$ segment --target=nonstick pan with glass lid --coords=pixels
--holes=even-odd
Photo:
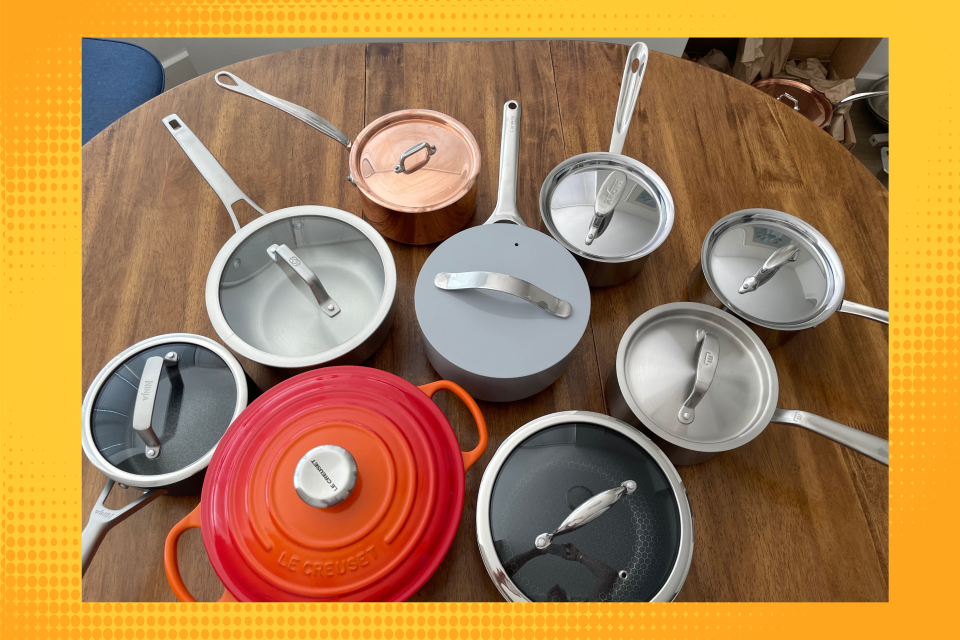
[[[377,350],[388,334],[395,314],[397,277],[395,263],[386,242],[375,229],[359,217],[341,210],[318,206],[292,206],[268,214],[246,196],[207,149],[176,114],[165,117],[163,123],[224,204],[237,232],[220,250],[211,267],[206,284],[206,306],[213,327],[226,345],[244,357],[268,366],[291,371],[336,364],[360,364]],[[263,215],[241,229],[231,206],[243,199]]]

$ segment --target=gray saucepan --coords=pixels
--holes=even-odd
[[[586,328],[590,313],[590,291],[581,267],[565,248],[545,234],[527,227],[517,212],[517,184],[521,111],[519,102],[511,100],[504,105],[498,201],[494,212],[485,224],[459,232],[437,247],[422,266],[415,289],[415,309],[429,361],[441,376],[460,385],[477,399],[504,402],[528,397],[545,389],[563,373]]]
[[[611,415],[640,429],[654,440],[675,464],[694,464],[706,461],[720,452],[743,446],[759,435],[770,422],[799,426],[887,465],[889,441],[805,411],[777,408],[779,388],[777,372],[769,352],[755,333],[733,315],[710,306],[696,303],[670,303],[650,309],[632,323],[620,341],[615,367],[606,384],[607,405]]]
[[[341,210],[319,206],[295,206],[268,213],[252,202],[187,126],[174,114],[162,119],[165,126],[222,201],[237,231],[221,249],[210,267],[205,293],[208,315],[217,334],[236,353],[267,366],[294,372],[321,366],[360,364],[376,351],[388,335],[395,314],[397,277],[395,263],[388,246],[378,232],[360,217]],[[243,199],[263,215],[241,229],[231,206]]]
[[[540,212],[544,228],[577,258],[591,287],[602,287],[620,284],[639,273],[647,257],[666,240],[674,223],[674,204],[671,193],[661,178],[647,166],[621,153],[635,108],[648,58],[648,46],[638,42],[629,50],[623,76],[609,152],[591,152],[569,158],[552,170],[543,183],[539,200]]]

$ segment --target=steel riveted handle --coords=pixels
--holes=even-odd
[[[286,262],[307,285],[313,294],[322,311],[331,318],[340,313],[341,309],[337,303],[330,297],[316,273],[308,266],[285,244],[274,244],[267,248],[267,252],[273,261],[278,263],[278,257]]]
[[[156,356],[148,358],[142,372],[133,414],[132,425],[146,445],[145,456],[153,460],[161,454],[161,443],[153,427],[152,421],[155,408],[160,377],[164,368],[168,369],[168,376],[172,387],[171,400],[182,391],[183,385],[179,369],[179,355],[173,350],[162,357]]]
[[[777,408],[774,413],[771,422],[796,426],[809,430],[866,456],[889,467],[889,444],[887,440],[814,414],[793,410]]]
[[[477,289],[493,290],[513,295],[529,302],[560,318],[568,318],[572,313],[572,305],[568,302],[557,297],[545,291],[525,280],[512,276],[493,272],[479,271],[454,273],[442,272],[435,277],[435,284],[438,288],[450,291]]]
[[[478,445],[472,450],[468,452],[462,452],[463,463],[465,473],[478,460],[483,453],[488,443],[488,434],[486,425],[483,415],[474,399],[461,386],[446,380],[442,380],[417,387],[431,398],[440,390],[448,390],[455,394],[467,407],[476,423],[479,437]]]
[[[497,203],[491,216],[483,224],[507,223],[527,227],[518,211],[517,200],[520,136],[521,107],[518,100],[508,100],[504,105],[501,138],[498,195]]]
[[[223,88],[255,99],[281,110],[298,119],[348,148],[351,146],[351,141],[345,134],[331,123],[317,114],[303,107],[274,96],[260,90],[241,79],[233,73],[222,71],[215,75],[215,82]],[[235,84],[229,84],[222,81],[221,76],[231,79]]]
[[[746,278],[738,290],[738,293],[743,294],[754,291],[769,280],[787,263],[796,261],[801,251],[797,245],[791,244],[780,248],[770,255],[757,272],[757,273]]]
[[[263,216],[268,214],[255,203],[240,189],[222,166],[182,120],[174,113],[162,119],[163,123],[179,144],[187,156],[221,200],[229,214],[236,231],[240,231],[240,225],[233,209],[233,204],[241,200],[245,201]]]
[[[793,109],[796,111],[800,111],[799,102],[795,97],[790,94],[785,92],[777,97],[777,100],[782,102],[782,98],[786,98],[791,101],[792,101],[793,105]]]
[[[885,324],[889,324],[889,311],[875,308],[849,301],[843,300],[839,310],[841,312],[863,317]]]
[[[422,168],[428,163],[431,156],[435,154],[437,150],[436,146],[426,142],[421,142],[411,147],[402,153],[397,164],[393,170],[397,173],[401,173],[408,174],[413,173]],[[407,168],[405,164],[406,160],[423,150],[427,151],[426,157],[423,161],[412,168]]]
[[[719,339],[713,334],[699,329],[696,335],[697,339],[696,356],[696,374],[693,388],[690,394],[681,407],[677,417],[682,424],[691,424],[695,419],[695,408],[700,402],[711,385],[714,379],[719,360]]]
[[[637,101],[649,55],[648,48],[643,42],[637,42],[629,49],[624,70],[609,152],[613,154],[621,154]],[[636,61],[636,70],[633,69]]]
[[[627,480],[617,487],[607,490],[595,495],[580,505],[551,533],[544,533],[537,536],[534,543],[537,549],[546,549],[551,543],[554,537],[568,533],[580,528],[597,518],[608,510],[625,494],[630,495],[636,490],[637,486],[636,482],[632,480]]]
[[[585,241],[585,245],[591,245],[593,241],[604,233],[612,220],[612,214],[615,208],[620,202],[626,192],[627,177],[623,171],[616,170],[610,173],[603,182],[597,194],[594,213]]]
[[[167,493],[166,489],[153,489],[146,492],[119,510],[109,509],[104,506],[104,502],[115,484],[115,480],[109,479],[106,484],[92,510],[87,523],[82,532],[82,543],[81,566],[82,576],[86,572],[107,533],[115,526],[131,516],[157,498]]]

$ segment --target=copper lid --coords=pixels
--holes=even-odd
[[[794,80],[779,78],[771,78],[755,82],[752,86],[773,97],[789,107],[793,108],[820,128],[831,122],[833,109],[832,105],[825,95],[810,86]]]
[[[480,170],[480,150],[475,138],[463,124],[447,115],[433,111],[412,109],[387,114],[368,125],[352,144],[350,156],[350,170],[355,183],[367,197],[386,208],[412,213],[442,209],[463,197],[474,185]]]

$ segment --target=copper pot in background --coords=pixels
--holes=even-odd
[[[348,180],[357,186],[364,198],[363,212],[370,224],[383,235],[398,242],[417,245],[441,242],[464,228],[475,214],[476,186],[481,164],[479,145],[467,127],[448,115],[424,109],[409,109],[386,114],[366,126],[353,142],[339,129],[312,111],[261,91],[229,72],[220,72],[215,75],[216,83],[226,89],[253,98],[284,111],[340,143],[350,150]],[[233,84],[226,83],[221,78],[228,78]]]
[[[811,86],[795,80],[780,78],[770,78],[754,82],[752,86],[773,97],[777,100],[791,107],[819,127],[826,129],[832,123],[835,110],[846,104],[857,100],[875,98],[889,95],[887,90],[865,92],[851,95],[837,103],[836,108],[824,94]]]

